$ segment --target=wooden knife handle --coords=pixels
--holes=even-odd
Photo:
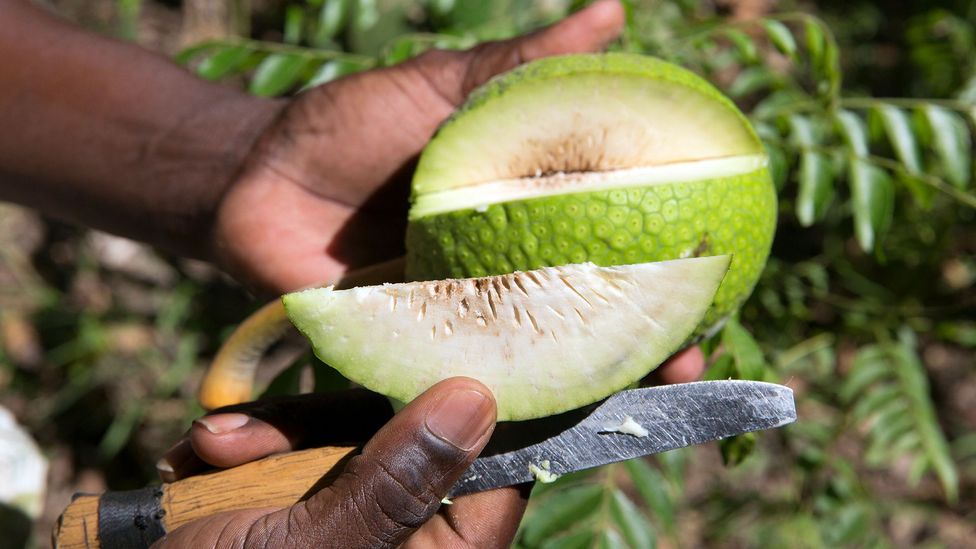
[[[60,517],[53,533],[53,546],[60,549],[132,547],[135,543],[148,547],[154,539],[191,521],[220,512],[249,508],[289,506],[309,496],[320,488],[331,484],[350,458],[358,452],[358,447],[325,447],[276,455],[230,469],[218,471],[140,490],[77,496]]]

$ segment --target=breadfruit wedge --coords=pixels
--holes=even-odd
[[[340,290],[329,288],[307,290],[282,297],[289,319],[309,338],[318,357],[355,382],[400,401],[408,402],[439,380],[455,376],[470,376],[489,386],[498,401],[498,420],[521,420],[550,415],[592,403],[636,381],[681,348],[706,313],[729,266],[730,256],[726,255],[601,268],[589,262],[488,277],[379,285]]]

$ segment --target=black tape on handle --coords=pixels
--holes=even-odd
[[[99,542],[102,549],[138,549],[147,548],[166,534],[162,521],[165,513],[161,505],[163,492],[161,487],[156,486],[137,490],[110,492],[103,494],[100,499],[98,513]]]

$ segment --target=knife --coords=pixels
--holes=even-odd
[[[797,420],[792,390],[785,386],[761,382],[728,380],[689,383],[623,391],[596,405],[537,420],[499,424],[487,446],[452,489],[449,498],[539,479],[549,480],[563,474],[759,430],[777,428]],[[308,497],[333,481],[350,458],[358,452],[358,447],[327,447],[275,455],[237,467],[138,490],[77,496],[62,514],[53,534],[55,547],[66,549],[83,548],[148,547],[153,541],[187,522],[222,511],[261,507],[285,507]]]

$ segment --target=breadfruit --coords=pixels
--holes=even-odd
[[[589,262],[486,277],[365,286],[344,290],[318,288],[285,295],[282,299],[289,318],[311,341],[316,355],[355,383],[406,403],[438,381],[452,376],[469,376],[487,384],[497,399],[499,420],[522,420],[554,414],[594,402],[635,382],[681,347],[705,315],[729,266],[730,256],[724,255],[602,268]]]
[[[728,254],[732,256],[731,267],[698,331],[701,335],[737,309],[751,292],[765,264],[775,230],[777,201],[763,146],[750,125],[733,103],[708,83],[687,70],[650,57],[627,54],[593,54],[545,58],[520,67],[483,85],[439,130],[420,156],[413,183],[407,239],[407,278],[413,280],[485,276],[571,263],[591,262],[605,266]]]

